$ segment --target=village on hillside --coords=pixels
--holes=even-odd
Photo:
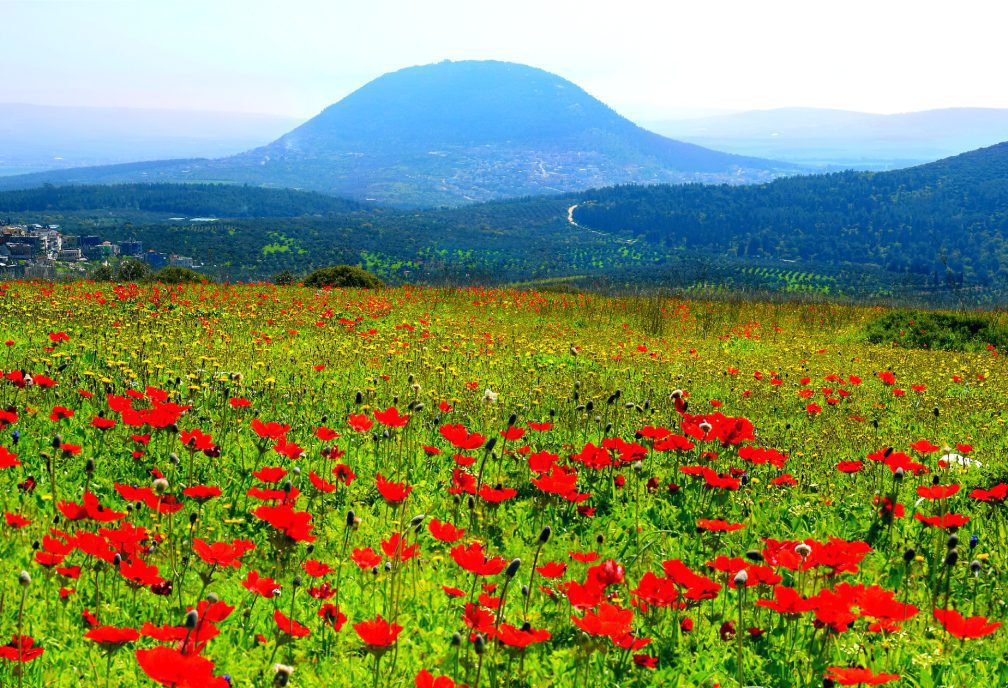
[[[59,225],[25,224],[0,224],[0,279],[23,278],[52,279],[83,276],[99,265],[107,265],[110,261],[126,258],[142,261],[155,270],[169,265],[190,268],[199,267],[191,257],[173,254],[166,255],[154,250],[143,251],[142,241],[134,239],[114,243],[96,235],[78,235],[62,234]]]

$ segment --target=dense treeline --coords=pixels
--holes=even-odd
[[[861,265],[880,268],[891,273],[909,273],[922,276],[932,285],[994,285],[1008,281],[1008,144],[1002,144],[915,168],[883,173],[842,173],[788,178],[757,186],[624,186],[587,192],[575,212],[576,221],[590,228],[641,239],[660,246],[693,249],[732,258]]]
[[[162,184],[79,185],[58,186],[48,185],[31,189],[0,192],[0,213],[59,211],[82,211],[112,209],[195,216],[236,217],[278,217],[351,212],[362,208],[356,202],[312,192],[225,184]]]

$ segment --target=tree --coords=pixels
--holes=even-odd
[[[146,280],[151,274],[152,270],[148,264],[136,259],[128,258],[122,260],[119,264],[117,273],[119,281],[134,282],[138,282]]]
[[[373,274],[357,266],[347,265],[338,265],[315,270],[304,279],[304,286],[314,288],[339,287],[375,289],[385,286],[383,281]]]
[[[297,277],[293,272],[287,269],[284,269],[274,275],[272,281],[275,285],[282,286],[287,286],[297,284]]]
[[[204,275],[191,269],[177,266],[168,266],[158,271],[152,276],[152,280],[166,284],[185,284],[204,283],[208,281]]]
[[[111,282],[114,278],[114,273],[112,267],[106,264],[99,264],[91,273],[91,279],[98,281],[104,281]]]

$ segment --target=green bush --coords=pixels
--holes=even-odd
[[[315,270],[304,279],[304,286],[313,288],[338,287],[375,289],[383,287],[384,283],[375,275],[357,266],[345,265],[338,265]]]
[[[287,286],[297,284],[297,277],[293,272],[287,269],[284,269],[274,275],[271,280],[273,284],[280,286]]]
[[[191,269],[177,266],[169,266],[161,269],[151,276],[152,281],[159,282],[166,284],[190,284],[208,282],[207,278],[202,274]]]
[[[864,332],[866,340],[871,343],[894,345],[904,348],[931,349],[968,352],[986,350],[990,345],[1000,350],[1008,348],[1008,327],[997,321],[993,315],[976,313],[964,314],[899,309],[891,311],[868,324]]]
[[[149,278],[152,273],[151,267],[145,262],[132,258],[124,258],[119,263],[117,267],[117,280],[125,282],[140,282]]]
[[[114,280],[115,274],[112,266],[105,264],[100,264],[91,270],[90,274],[90,278],[95,281],[110,282]]]

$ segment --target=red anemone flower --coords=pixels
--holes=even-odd
[[[396,642],[397,638],[403,627],[395,623],[389,623],[379,614],[375,619],[359,622],[352,627],[364,643],[368,650],[374,652],[383,652]]]

